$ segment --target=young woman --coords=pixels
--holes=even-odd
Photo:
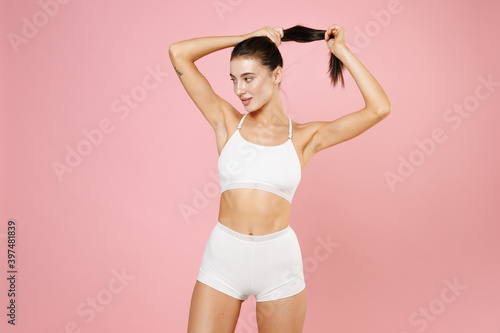
[[[302,332],[306,311],[306,295],[301,252],[296,235],[289,225],[289,218],[292,198],[300,181],[301,171],[317,152],[357,136],[384,119],[391,111],[390,101],[376,80],[345,44],[345,31],[339,25],[332,25],[326,30],[317,30],[298,25],[289,29],[265,27],[244,35],[196,38],[173,43],[169,49],[169,56],[182,85],[214,130],[219,156],[218,166],[221,185],[221,197],[218,220],[207,242],[192,296],[187,333],[214,332],[219,333],[234,332],[242,303],[250,295],[255,295],[257,324],[260,333]],[[283,77],[283,61],[278,47],[283,40],[302,42],[324,40],[330,52],[330,73],[333,85],[343,80],[342,71],[345,66],[352,75],[364,98],[366,107],[331,121],[317,121],[300,124],[292,121],[284,112],[278,91]],[[241,100],[245,115],[215,93],[206,79],[193,63],[200,57],[228,47],[234,47],[231,55],[229,76],[233,83],[235,93]]]

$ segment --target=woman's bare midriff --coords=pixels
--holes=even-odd
[[[273,193],[262,190],[241,188],[224,191],[221,196],[218,221],[229,228],[243,234],[255,235],[264,235],[279,231],[286,228],[289,224],[290,211],[291,205],[289,201]]]

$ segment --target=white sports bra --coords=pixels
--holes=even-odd
[[[247,188],[258,189],[274,193],[286,199],[291,203],[293,196],[301,178],[301,168],[300,161],[292,141],[292,123],[289,117],[289,132],[288,139],[285,143],[274,146],[265,146],[252,143],[244,139],[240,133],[240,128],[247,114],[242,117],[237,129],[229,139],[223,148],[218,160],[218,166],[221,189],[221,193],[229,189],[242,188]]]

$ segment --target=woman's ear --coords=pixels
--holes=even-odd
[[[283,68],[280,66],[278,66],[273,72],[273,77],[274,83],[278,84],[282,81],[283,75]]]

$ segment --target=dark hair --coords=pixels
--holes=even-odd
[[[262,66],[267,67],[271,72],[279,66],[283,67],[283,60],[281,54],[276,45],[271,39],[266,36],[258,36],[248,38],[237,44],[232,51],[230,59],[241,56],[255,58],[259,61]],[[325,36],[326,30],[322,30],[312,29],[301,25],[297,25],[288,29],[284,29],[284,35],[281,41],[293,41],[303,43],[319,40],[324,40]],[[330,58],[328,70],[333,86],[340,80],[343,88],[344,82],[342,71],[344,67],[343,63],[330,51]]]

